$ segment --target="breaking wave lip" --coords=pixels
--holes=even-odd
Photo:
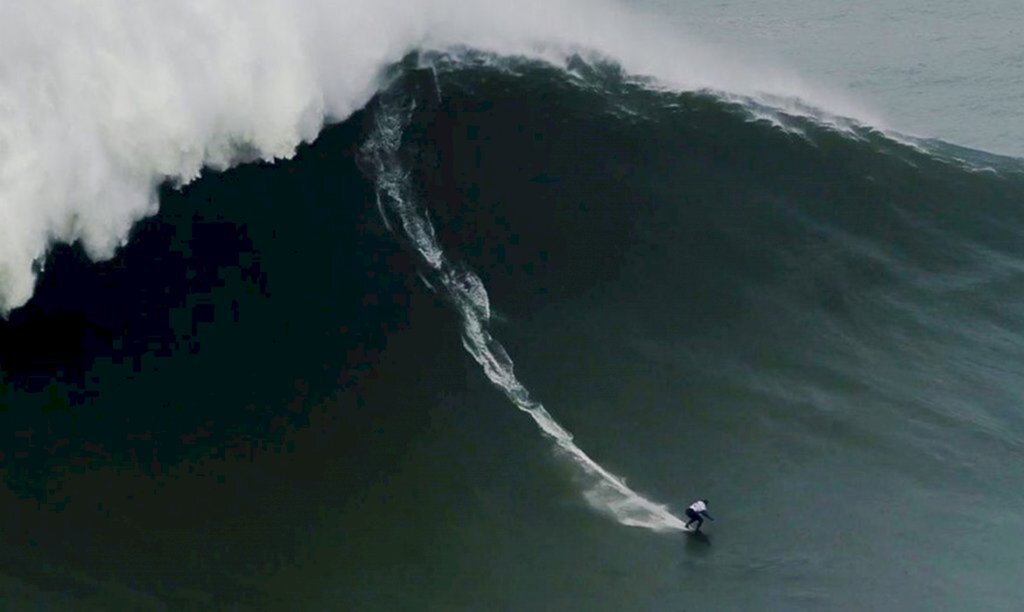
[[[812,133],[823,128],[850,140],[874,145],[878,154],[891,154],[902,148],[948,163],[961,171],[1005,174],[1017,176],[1024,175],[1024,159],[961,146],[938,139],[916,136],[885,125],[883,121],[864,113],[847,114],[794,95],[785,95],[768,91],[734,91],[714,86],[696,86],[686,89],[649,74],[631,73],[614,58],[593,50],[577,50],[559,58],[516,55],[504,56],[457,44],[448,49],[418,52],[416,68],[430,70],[437,80],[437,73],[455,73],[472,68],[490,70],[525,78],[540,65],[558,70],[578,88],[614,98],[626,87],[666,96],[665,100],[678,100],[677,93],[700,93],[737,108],[753,122],[765,122],[781,132],[816,144]],[[643,115],[624,102],[614,110],[625,118]]]
[[[94,259],[110,258],[127,239],[134,223],[158,211],[157,187],[163,183],[181,185],[196,179],[205,168],[222,170],[246,159],[274,160],[291,157],[299,144],[314,140],[325,124],[345,119],[368,102],[380,88],[387,68],[410,52],[472,48],[501,57],[527,57],[565,66],[574,54],[613,60],[628,74],[649,75],[664,87],[680,90],[709,89],[803,99],[844,116],[860,116],[860,110],[838,96],[812,88],[787,72],[732,59],[726,50],[707,48],[609,0],[525,0],[521,2],[433,0],[411,4],[402,0],[380,0],[370,5],[352,0],[309,0],[299,5],[281,0],[255,0],[242,7],[228,0],[184,0],[174,3],[133,0],[70,4],[57,0],[0,4],[0,315],[24,304],[33,293],[37,270],[52,243],[78,243]]]
[[[658,531],[685,530],[685,522],[662,505],[650,500],[631,489],[622,478],[610,472],[585,453],[575,442],[571,433],[562,427],[518,379],[515,374],[513,361],[501,343],[490,332],[491,311],[488,294],[481,280],[471,270],[450,261],[446,256],[423,206],[418,202],[412,186],[409,171],[403,166],[399,157],[402,135],[412,112],[412,102],[397,102],[381,98],[376,110],[374,129],[363,148],[364,155],[370,164],[377,190],[378,207],[386,225],[411,244],[421,256],[427,267],[420,276],[429,288],[439,291],[457,309],[462,322],[462,343],[468,354],[478,363],[489,380],[498,387],[515,407],[529,415],[538,427],[554,444],[556,450],[571,462],[584,482],[584,497],[592,507],[611,516],[621,524]]]

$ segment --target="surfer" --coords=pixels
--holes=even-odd
[[[685,528],[688,529],[692,523],[696,522],[697,524],[693,531],[699,533],[705,517],[710,520],[714,520],[712,516],[707,512],[707,499],[694,501],[686,510],[686,515],[689,519],[685,525]]]

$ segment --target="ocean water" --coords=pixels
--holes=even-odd
[[[956,57],[960,22],[1011,64],[970,69],[1004,103],[1024,95],[1012,82],[1014,4],[923,10],[909,30],[935,33],[922,47],[909,35],[888,64],[870,37],[899,21],[889,12],[783,5],[529,5],[509,14],[501,6],[435,2],[404,13],[318,1],[296,13],[289,4],[265,2],[234,15],[226,4],[8,8],[0,100],[12,111],[0,124],[0,287],[0,459],[3,477],[1,600],[10,609],[610,610],[751,609],[1016,609],[1022,593],[1024,394],[1024,169],[1011,105],[980,103],[978,80],[958,77],[969,63],[942,62],[903,82],[894,58],[942,49]],[[686,506],[704,497],[714,518],[699,536],[681,531]],[[940,97],[928,83],[944,69],[948,87]],[[65,46],[43,44],[52,28]]]
[[[797,0],[738,2],[697,0],[677,3],[648,0],[634,5],[671,24],[676,29],[742,56],[749,62],[764,61],[796,71],[804,78],[849,94],[872,111],[875,122],[900,131],[1018,157],[1024,155],[1024,121],[1018,111],[1024,98],[1024,59],[1020,46],[1024,6],[1011,0],[987,0],[975,3],[933,2],[917,1],[854,6],[844,3]]]

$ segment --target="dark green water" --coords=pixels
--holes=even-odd
[[[45,608],[503,609],[1013,609],[1020,600],[1024,533],[1021,299],[1024,295],[1024,175],[1018,162],[937,144],[901,145],[862,125],[836,130],[806,118],[776,115],[785,130],[711,94],[656,93],[604,66],[574,65],[572,73],[514,61],[486,65],[440,62],[438,73],[411,71],[392,94],[418,102],[404,134],[400,158],[449,258],[481,276],[496,316],[491,328],[516,362],[516,374],[591,457],[679,515],[697,497],[708,497],[715,518],[704,538],[626,527],[587,505],[575,469],[491,383],[461,345],[458,313],[417,279],[425,264],[379,220],[373,172],[358,153],[381,110],[379,103],[331,130],[289,162],[210,175],[181,191],[165,191],[160,215],[144,224],[115,261],[94,266],[71,249],[54,252],[33,302],[0,325],[4,478],[2,588],[13,602]]]

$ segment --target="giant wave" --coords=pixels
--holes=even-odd
[[[467,7],[452,3],[358,9],[333,3],[311,3],[298,13],[287,4],[267,1],[234,16],[226,4],[188,4],[166,9],[155,4],[80,6],[55,24],[56,5],[42,4],[22,16],[25,36],[11,32],[1,100],[10,111],[0,126],[0,203],[5,220],[0,229],[0,309],[8,311],[26,303],[49,246],[55,242],[79,242],[93,258],[109,258],[128,238],[133,222],[157,211],[156,189],[161,183],[187,184],[206,168],[223,169],[245,160],[288,158],[300,143],[313,140],[325,123],[346,119],[399,76],[425,68],[457,79],[486,76],[488,71],[562,81],[605,97],[618,120],[670,111],[680,103],[689,112],[709,106],[708,119],[737,114],[752,122],[766,122],[778,148],[766,138],[757,142],[772,155],[807,156],[807,147],[819,147],[864,161],[864,176],[853,166],[839,170],[837,185],[894,179],[893,166],[877,161],[889,155],[908,165],[952,167],[935,154],[892,140],[869,125],[847,118],[859,112],[843,102],[786,77],[739,65],[679,41],[608,6],[585,11],[571,4],[518,8],[513,16],[497,6]],[[427,281],[441,288],[462,316],[465,348],[514,405],[528,414],[584,474],[587,499],[623,523],[660,530],[681,528],[682,522],[663,506],[642,497],[585,453],[514,375],[510,356],[490,332],[489,298],[478,275],[452,264],[421,207],[408,171],[397,159],[408,117],[384,104],[376,105],[376,127],[366,144],[386,224],[391,216],[426,263]],[[844,226],[840,233],[861,265],[879,265],[892,274],[920,278],[904,254],[875,248]],[[730,134],[707,125],[693,132],[693,148],[702,154],[763,133]],[[805,171],[824,170],[830,156],[809,158]],[[672,100],[676,90],[706,90],[700,96]],[[788,177],[760,175],[759,190]],[[815,226],[815,211],[797,210],[792,213]],[[925,176],[932,186],[947,181],[936,173]],[[59,33],[67,35],[61,44],[42,44]],[[892,225],[915,223],[898,217]],[[445,53],[411,53],[438,48]],[[946,147],[949,158],[960,154]]]
[[[344,570],[323,575],[330,606],[381,607],[385,590],[410,607],[468,601],[541,608],[568,594],[592,607],[777,602],[780,607],[1012,604],[1021,564],[1012,543],[1020,532],[1021,377],[1022,175],[1020,162],[938,143],[891,138],[873,124],[833,116],[792,98],[711,91],[680,92],[617,63],[585,54],[526,58],[459,48],[445,54],[414,54],[372,81],[365,109],[324,132],[291,160],[207,174],[184,189],[162,188],[165,204],[108,264],[90,265],[75,248],[56,247],[33,300],[0,324],[5,481],[13,498],[7,517],[16,530],[23,507],[62,509],[37,527],[48,555],[67,565],[108,565],[125,584],[157,594],[171,574],[202,591],[242,571],[245,585],[214,596],[225,602],[261,602],[248,588],[267,554],[318,547],[345,561]],[[679,526],[672,511],[703,494],[724,512],[713,547],[616,529],[578,507],[585,501],[623,523],[670,531]],[[242,467],[220,484],[212,478],[234,454]],[[474,586],[492,576],[501,594],[485,601]],[[216,514],[245,529],[210,529]],[[229,160],[259,157],[257,148],[241,146]],[[936,540],[935,524],[963,526]],[[14,556],[36,549],[29,541],[10,547]],[[787,509],[767,530],[764,513]],[[210,498],[193,514],[195,490]],[[281,545],[251,534],[281,535]],[[111,534],[126,547],[110,552]]]

